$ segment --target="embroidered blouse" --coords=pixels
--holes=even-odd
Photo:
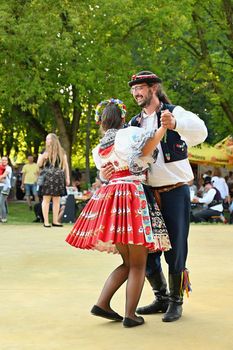
[[[98,170],[105,164],[110,162],[114,165],[115,171],[129,170],[131,175],[125,176],[121,176],[123,177],[132,180],[136,179],[142,181],[146,179],[145,172],[150,168],[150,164],[154,163],[157,155],[157,151],[149,156],[142,156],[141,150],[144,146],[146,142],[149,138],[153,137],[155,130],[151,131],[147,131],[141,128],[131,126],[124,129],[115,130],[115,141],[109,143],[108,136],[113,132],[113,128],[107,131],[104,138],[100,141],[107,140],[105,143],[106,147],[104,147],[102,142],[94,148],[92,152],[94,161]]]

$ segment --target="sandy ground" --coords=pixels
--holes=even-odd
[[[190,272],[193,291],[189,299],[185,298],[183,317],[179,321],[171,323],[162,323],[160,314],[145,317],[146,322],[143,326],[130,329],[124,329],[121,323],[116,323],[92,316],[89,311],[96,300],[106,277],[120,261],[119,256],[96,252],[80,251],[67,245],[64,240],[71,227],[68,225],[62,228],[44,228],[39,224],[27,226],[0,225],[1,245],[0,274],[1,278],[0,291],[0,350],[68,350],[81,349],[90,350],[99,349],[103,350],[156,349],[174,350],[178,349],[219,350],[233,349],[233,225],[191,225],[188,265]],[[123,315],[125,290],[124,285],[114,298],[112,306]],[[152,301],[152,294],[149,286],[146,282],[140,303],[141,305]]]

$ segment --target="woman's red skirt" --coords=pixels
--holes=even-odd
[[[156,230],[153,224],[153,231],[148,210],[146,212],[147,203],[142,185],[137,181],[114,181],[107,185],[103,185],[91,198],[79,216],[66,240],[71,245],[77,248],[84,249],[96,249],[100,251],[104,251],[117,253],[116,244],[126,244],[143,245],[151,251],[164,250],[170,249],[170,242],[167,233],[163,231],[163,235],[160,231],[156,238]]]

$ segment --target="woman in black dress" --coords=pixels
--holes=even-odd
[[[52,199],[53,207],[53,217],[52,226],[62,226],[58,221],[58,216],[60,204],[60,197],[66,195],[66,186],[69,186],[70,182],[69,170],[66,153],[62,147],[56,134],[51,133],[46,136],[46,147],[44,152],[39,155],[37,163],[42,170],[43,178],[43,183],[40,190],[40,194],[43,196],[42,205],[42,209],[44,220],[44,227],[52,227],[49,223],[49,208],[50,202]]]

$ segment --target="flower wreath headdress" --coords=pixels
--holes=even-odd
[[[114,104],[118,106],[121,112],[121,117],[124,118],[126,114],[126,107],[122,101],[118,99],[110,98],[112,99],[102,101],[98,104],[95,110],[95,120],[97,124],[101,124],[101,121],[103,110],[108,104]]]

